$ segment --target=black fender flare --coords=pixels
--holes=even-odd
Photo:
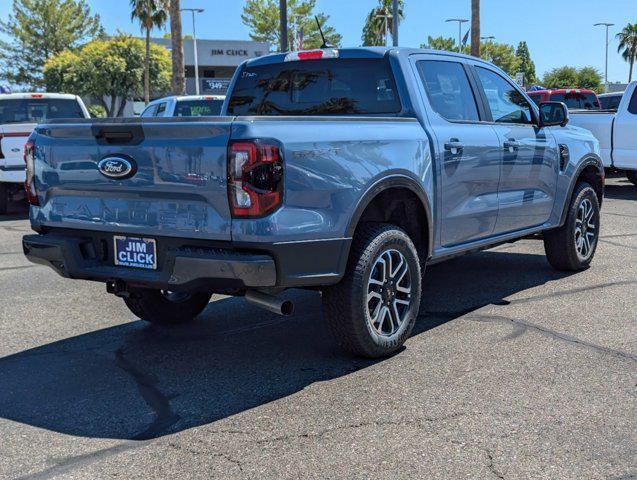
[[[590,155],[590,154],[581,160],[573,173],[571,177],[567,195],[566,197],[570,205],[570,203],[577,181],[584,169],[590,166],[596,167],[601,176],[604,177],[605,173],[602,159],[596,155]],[[566,220],[566,216],[568,212],[568,206],[565,204],[562,209],[559,225],[563,225]],[[602,188],[603,190],[603,183]]]
[[[431,256],[433,249],[433,242],[434,236],[432,211],[429,199],[421,183],[415,178],[409,175],[400,173],[401,174],[392,174],[381,178],[371,185],[360,198],[348,225],[346,232],[347,237],[352,237],[363,213],[372,201],[382,192],[389,189],[398,188],[405,188],[413,192],[418,197],[425,212],[428,244],[428,256]]]

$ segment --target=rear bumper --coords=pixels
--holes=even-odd
[[[93,280],[106,282],[120,280],[132,285],[177,291],[215,288],[219,289],[274,286],[276,282],[276,268],[273,258],[266,255],[248,254],[219,249],[190,249],[168,250],[162,254],[160,267],[153,271],[118,267],[107,263],[108,253],[100,250],[90,237],[71,237],[47,234],[48,235],[27,235],[23,237],[23,249],[26,256],[31,262],[49,266],[62,276],[67,278]]]
[[[176,291],[204,289],[221,291],[231,289],[277,287],[309,287],[335,284],[340,280],[345,269],[351,239],[341,239],[264,244],[196,241],[164,237],[156,237],[158,244],[158,270],[148,270],[122,267],[113,265],[113,234],[105,232],[62,231],[23,236],[23,249],[26,256],[31,262],[51,267],[63,277],[108,282],[119,280],[131,285]]]

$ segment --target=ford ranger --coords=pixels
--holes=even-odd
[[[542,236],[549,263],[559,270],[581,270],[590,264],[598,242],[604,173],[597,140],[586,130],[568,126],[568,111],[562,103],[549,102],[536,106],[504,72],[480,59],[446,52],[399,48],[326,49],[277,54],[245,61],[234,74],[220,117],[60,120],[39,125],[28,141],[25,152],[32,233],[23,238],[23,251],[31,261],[48,265],[65,277],[105,282],[107,291],[119,296],[136,316],[149,322],[171,325],[192,320],[206,307],[213,293],[244,296],[249,302],[281,314],[290,314],[294,305],[278,295],[288,287],[321,290],[325,318],[339,343],[353,354],[376,358],[395,352],[412,332],[421,304],[421,286],[426,265],[528,236]]]

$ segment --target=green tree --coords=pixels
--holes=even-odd
[[[128,99],[141,96],[144,92],[141,86],[145,68],[145,46],[143,40],[120,34],[108,40],[93,40],[76,51],[65,51],[51,57],[45,64],[44,74],[47,90],[63,92],[70,92],[91,97],[104,107],[108,117],[122,116]],[[170,91],[171,83],[171,53],[164,47],[152,44],[150,48],[149,77],[151,91],[157,94],[164,94]]]
[[[428,36],[427,44],[421,44],[420,48],[439,50],[451,51],[455,51],[457,49],[456,44],[454,39],[450,37],[444,37],[440,36],[438,37],[434,37]]]
[[[600,93],[603,89],[602,80],[602,76],[594,67],[584,67],[579,70],[573,67],[564,66],[552,70],[548,72],[543,76],[542,83],[546,88],[582,88],[594,90]]]
[[[318,49],[323,43],[314,16],[318,17],[323,32],[328,42],[335,46],[340,46],[342,36],[335,32],[334,28],[326,24],[330,17],[322,13],[314,13],[316,0],[287,0],[287,20],[288,44],[290,49],[298,48],[298,43],[295,38],[302,29],[303,33],[303,49]],[[280,43],[279,14],[279,2],[274,0],[247,0],[241,16],[242,21],[250,30],[250,39],[257,41],[269,42],[272,51],[278,51]]]
[[[623,59],[629,63],[629,76],[628,78],[629,84],[632,80],[632,74],[634,62],[637,58],[637,24],[629,24],[620,32],[615,36],[619,41],[618,52],[622,54]]]
[[[131,18],[133,20],[137,19],[145,33],[145,47],[144,70],[144,100],[147,105],[150,99],[150,74],[149,70],[150,60],[150,34],[153,28],[160,28],[164,26],[168,18],[168,0],[130,0],[130,4],[132,9]]]
[[[378,6],[372,9],[367,16],[365,24],[363,28],[362,37],[363,46],[383,46],[387,44],[387,38],[385,38],[386,28],[385,19],[378,15],[391,15],[393,10],[392,4],[392,0],[378,0]],[[404,17],[404,0],[398,0],[399,23]],[[387,30],[391,36],[393,25],[393,18],[389,18],[388,23]]]
[[[516,56],[514,47],[508,44],[492,42],[482,42],[480,49],[480,57],[494,64],[506,72],[509,76],[514,77],[520,68],[520,59]]]
[[[600,93],[603,91],[603,82],[602,75],[595,68],[591,67],[584,67],[579,69],[577,73],[577,87],[596,91]]]
[[[6,21],[0,21],[0,32],[9,38],[5,41],[0,41],[0,77],[13,84],[29,86],[37,89],[43,86],[42,70],[45,63],[50,57],[68,49],[72,49],[101,33],[99,15],[91,15],[90,9],[85,0],[13,0],[12,12]]]
[[[528,83],[536,83],[536,75],[534,62],[531,59],[529,50],[526,41],[521,41],[518,45],[516,52],[516,55],[520,61],[519,70],[524,73],[525,81]]]

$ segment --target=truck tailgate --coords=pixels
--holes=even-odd
[[[36,186],[40,203],[31,213],[35,225],[148,235],[230,240],[231,224],[227,193],[226,164],[227,147],[231,131],[232,119],[227,116],[191,121],[180,119],[154,119],[150,120],[126,119],[98,121],[60,122],[39,126],[36,131]],[[113,178],[97,166],[106,158],[125,159],[133,166],[133,174],[123,178]]]

